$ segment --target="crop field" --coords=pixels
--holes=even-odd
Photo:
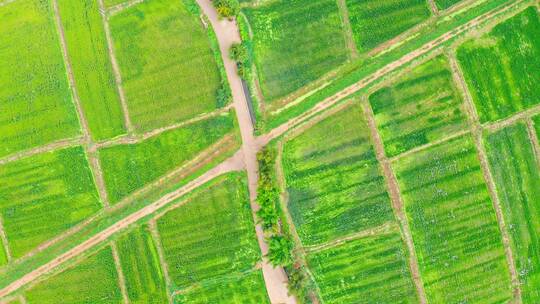
[[[141,226],[120,237],[116,242],[121,266],[123,271],[128,297],[131,303],[151,303],[155,304],[168,303],[166,285],[163,272],[160,265],[159,258],[155,244],[149,231],[147,226]]]
[[[81,147],[75,147],[48,153],[40,154],[0,166],[0,197],[2,201],[0,210],[11,253],[17,259],[43,242],[55,236],[99,210],[101,206],[92,175],[88,166],[87,159]]]
[[[436,6],[441,10],[447,9],[456,4],[464,0],[435,0]]]
[[[538,11],[536,7],[530,7],[525,11],[498,25],[489,33],[478,39],[467,42],[460,46],[457,51],[457,55],[470,91],[477,109],[481,122],[493,121],[505,118],[515,113],[540,103],[540,50],[540,20]]]
[[[128,0],[105,0],[103,1],[105,6],[106,7],[110,7],[120,4],[128,2]]]
[[[360,52],[367,51],[409,29],[427,19],[430,15],[430,10],[425,0],[393,0],[389,1],[371,0],[345,0],[349,12],[349,16],[355,42]]]
[[[399,184],[410,226],[426,294],[429,303],[458,303],[462,302],[481,303],[499,303],[508,301],[511,297],[510,276],[494,208],[482,172],[479,159],[472,138],[463,136],[400,159],[393,164]]]
[[[0,267],[7,264],[8,263],[8,259],[7,254],[4,247],[3,246],[0,246]],[[0,244],[1,245],[1,242]]]
[[[540,218],[536,215],[540,215],[540,170],[525,125],[521,123],[506,128],[486,136],[486,146],[490,164],[504,216],[505,223],[508,227],[517,270],[520,276],[523,303],[535,303],[540,302],[540,249]]]
[[[125,133],[122,111],[110,60],[109,59],[107,43],[97,0],[82,0],[78,1],[66,0],[59,0],[58,4],[65,35],[69,57],[73,72],[79,98],[82,104],[89,127],[94,140],[101,140],[111,138]]]
[[[174,285],[175,289],[183,293],[201,285],[205,286],[235,277],[245,276],[254,269],[255,265],[262,257],[257,244],[245,178],[244,174],[236,173],[223,176],[214,181],[205,189],[198,193],[186,204],[167,213],[156,221],[170,277]],[[214,287],[204,287],[195,292],[203,296],[212,296]],[[242,293],[244,288],[241,283],[235,291]]]
[[[34,0],[22,0],[0,7],[0,40],[2,44],[0,51],[0,157],[67,137],[72,137],[80,133],[78,120],[72,100],[58,38],[51,8],[48,1]]]
[[[377,126],[383,140],[386,156],[391,157],[465,129],[467,120],[462,109],[462,97],[454,83],[447,58],[441,55],[405,73],[389,85],[382,88],[370,95],[369,100],[374,113]]]
[[[175,303],[182,304],[195,304],[218,303],[232,303],[255,304],[270,304],[266,291],[261,270],[250,272],[239,278],[233,278],[216,282],[204,283],[194,288],[178,294],[175,298]]]
[[[150,182],[167,173],[192,159],[201,152],[227,135],[235,136],[235,122],[232,112],[226,115],[204,120],[181,128],[173,129],[135,144],[118,145],[100,149],[99,154],[110,201],[114,203]]]
[[[393,219],[390,201],[373,147],[370,141],[368,127],[358,106],[352,106],[335,115],[325,119],[296,137],[285,143],[283,154],[283,164],[289,197],[288,208],[302,242],[305,246],[323,243],[362,230],[378,226]]]
[[[153,0],[135,5],[113,16],[110,21],[114,45],[119,64],[131,119],[135,128],[140,131],[161,127],[191,118],[199,114],[209,112],[217,108],[218,103],[217,94],[221,87],[221,80],[208,35],[201,22],[198,15],[190,13],[183,1]]]
[[[319,78],[329,71],[347,61],[348,54],[338,7],[335,0],[321,0],[317,1],[307,0],[278,0],[267,4],[243,9],[249,21],[253,34],[255,61],[262,92],[266,102],[271,102],[283,97],[299,89],[310,82]]]
[[[416,292],[406,261],[406,251],[397,226],[392,233],[367,237],[350,241],[338,246],[324,249],[318,252],[308,254],[307,259],[324,303],[358,303],[359,299],[370,299],[361,303],[418,303]]]
[[[68,269],[45,280],[32,287],[24,293],[28,303],[45,304],[68,303],[123,303],[118,281],[118,276],[116,271],[112,254],[110,247],[106,247],[97,253],[91,256],[72,268]]]

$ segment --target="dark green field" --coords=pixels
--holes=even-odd
[[[536,159],[525,125],[520,123],[486,136],[486,146],[490,164],[504,216],[505,223],[508,228],[511,239],[511,243],[517,270],[520,275],[521,287],[523,303],[540,303],[540,240],[540,160]]]
[[[437,6],[440,10],[443,10],[448,8],[464,0],[435,0],[435,2]]]
[[[302,242],[305,246],[323,243],[366,229],[378,226],[393,219],[391,205],[369,135],[368,127],[358,106],[351,106],[337,114],[325,119],[296,137],[285,143],[283,155],[283,164],[289,197],[288,208]]]
[[[481,122],[495,121],[506,117],[540,103],[540,34],[540,20],[538,11],[536,7],[531,7],[523,12],[498,25],[489,33],[477,39],[465,43],[457,49],[457,55],[474,102]]]

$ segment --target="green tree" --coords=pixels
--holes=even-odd
[[[217,11],[220,16],[223,17],[231,19],[237,16],[240,10],[240,6],[238,0],[213,0],[213,3],[216,8]]]
[[[269,251],[267,256],[270,262],[274,266],[284,266],[291,265],[293,261],[292,252],[293,248],[293,244],[290,239],[284,236],[280,235],[276,235],[269,238]]]

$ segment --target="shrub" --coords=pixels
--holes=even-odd
[[[275,235],[269,238],[269,251],[267,255],[270,262],[273,266],[286,266],[291,265],[293,260],[292,256],[293,244],[290,239],[284,236],[280,235]]]
[[[218,13],[221,17],[232,19],[232,18],[236,17],[240,10],[240,6],[238,0],[213,0],[213,3]]]

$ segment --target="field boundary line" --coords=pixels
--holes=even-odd
[[[352,94],[356,93],[370,84],[391,72],[412,61],[428,53],[447,41],[457,36],[486,21],[515,7],[523,4],[526,0],[519,0],[515,2],[500,6],[465,23],[443,34],[431,41],[426,43],[419,48],[406,54],[399,59],[390,63],[333,95],[326,98],[301,114],[289,120],[260,137],[260,140],[264,143],[282,135],[293,125],[304,119],[304,117],[316,115],[316,114],[337,103]]]
[[[526,122],[528,135],[531,142],[538,166],[540,169],[540,143],[535,128],[534,123],[530,117],[526,119]]]
[[[127,130],[128,134],[132,134],[134,130],[133,125],[130,118],[126,99],[124,90],[122,84],[122,79],[119,66],[116,57],[108,20],[109,17],[105,14],[106,10],[104,5],[103,0],[98,0],[99,7],[102,17],[101,17],[107,43],[107,48],[110,61],[112,66],[113,72],[123,114],[124,120],[124,124]]]
[[[422,145],[407,151],[399,154],[390,158],[390,162],[394,162],[400,159],[422,151],[432,147],[462,136],[471,133],[471,131],[469,130],[463,130],[459,131],[444,137],[437,140],[424,145]]]
[[[358,58],[359,54],[354,38],[354,35],[352,31],[352,27],[350,23],[349,12],[345,0],[336,0],[339,11],[340,17],[342,19],[343,29],[343,34],[346,46],[350,52],[349,56],[351,60]]]
[[[67,148],[79,145],[84,145],[84,139],[81,137],[74,137],[76,138],[64,139],[60,140],[47,144],[26,150],[21,151],[4,157],[0,159],[0,165],[2,165],[22,159],[30,157],[38,154],[50,152]]]
[[[108,207],[109,203],[107,193],[104,186],[105,185],[99,161],[96,156],[89,128],[78,93],[70,59],[69,58],[69,53],[67,48],[67,44],[60,14],[57,0],[51,0],[55,17],[55,22],[61,46],[63,58],[73,97],[73,101],[75,105],[79,120],[83,133],[83,146],[89,159],[89,163],[91,170],[100,198],[100,200],[104,207]]]
[[[182,197],[188,193],[217,177],[230,172],[229,166],[230,158],[221,163],[187,184],[173,191],[166,194],[152,203],[134,212],[104,229],[91,237],[48,262],[29,272],[0,289],[0,298],[4,297],[44,275],[66,262],[82,254],[92,248],[106,241],[116,233],[125,229],[131,225],[148,216],[172,202]]]
[[[124,10],[141,3],[145,1],[146,0],[130,0],[108,8],[105,8],[105,6],[102,6],[104,13],[105,11],[108,16],[113,16],[123,11]],[[101,2],[104,0],[98,0]]]
[[[509,234],[505,222],[499,198],[497,192],[496,187],[487,157],[487,154],[483,145],[483,140],[482,136],[483,130],[471,95],[454,52],[449,52],[448,56],[452,72],[454,79],[457,83],[458,88],[463,96],[469,123],[481,168],[492,202],[493,207],[495,212],[504,250],[513,288],[513,292],[514,303],[522,303],[519,277],[515,265],[514,255],[511,248]]]
[[[9,244],[3,223],[2,215],[0,213],[0,241],[2,242],[3,248],[4,249],[0,249],[0,250],[4,250],[4,251],[6,255],[7,261],[9,264],[12,260],[12,256],[11,253],[9,246]]]
[[[388,192],[391,199],[394,214],[400,226],[401,234],[405,241],[409,253],[408,260],[412,278],[421,304],[426,304],[427,300],[419,268],[418,261],[407,216],[405,212],[404,202],[402,198],[397,179],[394,173],[390,162],[386,156],[384,149],[384,144],[376,126],[374,115],[371,106],[364,95],[364,101],[361,102],[363,114],[369,127],[371,140],[376,152],[376,156],[379,162],[385,179]]]
[[[506,127],[512,125],[518,121],[522,120],[526,121],[529,118],[535,115],[540,113],[540,104],[537,105],[530,108],[517,113],[507,118],[493,122],[488,122],[480,125],[481,127],[486,129],[490,131],[495,131]]]
[[[431,11],[434,16],[439,16],[440,14],[440,12],[434,0],[426,0],[428,5],[429,5]]]
[[[350,241],[358,240],[364,238],[372,236],[380,235],[384,235],[399,231],[399,225],[393,221],[389,221],[379,226],[360,231],[325,243],[317,245],[313,245],[304,247],[305,251],[308,253],[315,253],[338,246]]]
[[[174,300],[173,296],[175,291],[172,290],[173,288],[170,277],[168,265],[165,259],[164,251],[162,245],[161,238],[158,231],[157,226],[157,221],[155,217],[148,222],[148,228],[156,248],[157,253],[162,272],[165,280],[167,298],[170,304],[174,304]],[[182,202],[185,203],[189,202],[189,199]]]
[[[122,297],[125,304],[129,304],[130,303],[128,295],[126,283],[120,259],[118,252],[118,249],[115,242],[111,240],[110,245],[111,249],[117,274],[118,276],[118,282]]]

